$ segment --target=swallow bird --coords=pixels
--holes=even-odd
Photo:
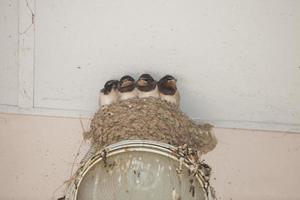
[[[99,106],[103,107],[104,106],[109,105],[113,103],[118,101],[118,88],[117,90],[118,85],[118,81],[116,80],[110,80],[106,82],[103,89],[100,91],[99,100]]]
[[[179,105],[180,101],[180,95],[176,85],[177,81],[174,77],[170,75],[165,75],[167,76],[162,77],[157,84],[160,96],[161,99],[173,103],[177,105]]]
[[[143,98],[152,97],[159,98],[159,94],[158,90],[157,83],[153,78],[151,75],[147,74],[142,74],[139,78],[136,83],[137,93],[138,91],[138,96],[139,98]]]
[[[119,98],[120,100],[124,100],[137,97],[137,91],[135,87],[135,79],[128,75],[124,75],[120,80],[118,86],[119,94]]]

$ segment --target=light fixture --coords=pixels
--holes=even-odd
[[[206,173],[201,167],[194,173],[192,174],[191,165],[188,159],[180,157],[176,152],[176,148],[167,144],[146,140],[127,140],[109,146],[104,149],[97,152],[78,170],[76,175],[69,186],[65,199],[70,200],[157,200],[207,200],[211,199],[210,190]]]

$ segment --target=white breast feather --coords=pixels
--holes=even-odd
[[[119,97],[118,96],[118,92],[116,90],[112,90],[108,95],[106,95],[101,92],[100,91],[99,100],[99,104],[100,108],[102,106],[109,105],[113,103],[118,101]]]
[[[174,95],[165,95],[161,93],[160,94],[160,98],[163,100],[165,100],[171,103],[173,103],[177,105],[179,105],[180,101],[180,95],[178,91],[178,89]]]
[[[137,97],[137,89],[132,90],[134,91],[128,92],[120,93],[120,100],[124,100]]]
[[[138,97],[141,98],[145,98],[152,97],[159,98],[159,92],[157,86],[156,87],[154,90],[147,92],[145,92],[138,90]]]

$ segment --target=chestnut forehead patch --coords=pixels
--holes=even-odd
[[[120,82],[129,81],[135,82],[134,81],[136,80],[132,77],[127,75],[125,76],[123,76],[120,80]]]
[[[137,88],[141,91],[147,92],[150,91],[154,90],[156,86],[156,82],[154,81],[152,82],[146,82],[146,84],[145,85],[141,85],[137,84]]]
[[[135,82],[129,81],[127,82],[129,83],[124,86],[121,85],[123,84],[119,84],[118,89],[119,91],[123,93],[124,92],[129,92],[134,90],[135,88]]]
[[[139,80],[154,81],[155,81],[151,75],[147,74],[143,74],[139,77]]]

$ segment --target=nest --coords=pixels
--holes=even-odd
[[[135,98],[115,103],[100,109],[98,111],[94,116],[91,123],[90,130],[84,134],[84,139],[90,139],[93,147],[97,149],[101,149],[111,144],[119,142],[123,140],[151,140],[170,144],[176,146],[180,146],[184,144],[197,150],[201,153],[207,153],[216,147],[217,141],[213,133],[212,125],[208,124],[201,125],[197,124],[181,111],[179,107],[169,102],[156,98],[151,97],[142,99]]]

